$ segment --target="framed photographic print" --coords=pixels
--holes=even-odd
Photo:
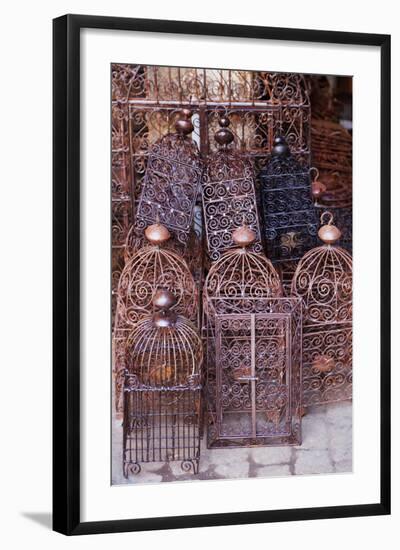
[[[390,514],[390,36],[381,35],[169,21],[66,15],[54,21],[54,529],[67,535]]]

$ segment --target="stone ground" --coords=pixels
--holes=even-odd
[[[302,425],[303,442],[301,446],[291,447],[271,447],[207,450],[204,437],[201,448],[199,475],[183,473],[178,462],[142,464],[142,470],[139,475],[124,479],[122,472],[122,435],[121,420],[115,417],[113,421],[112,456],[112,484],[154,483],[168,481],[203,480],[284,476],[289,475],[352,472],[352,405],[348,402],[311,408],[303,418]]]

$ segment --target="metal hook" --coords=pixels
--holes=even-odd
[[[319,179],[319,170],[315,167],[311,167],[309,170],[310,177],[315,181]],[[315,176],[313,179],[312,173],[315,172]]]
[[[334,217],[333,216],[332,212],[328,211],[325,211],[321,214],[320,219],[321,225],[332,225]],[[324,222],[324,218],[326,215],[330,217],[326,223]]]

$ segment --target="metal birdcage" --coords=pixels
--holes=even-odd
[[[233,248],[223,253],[220,259],[212,265],[206,279],[203,291],[203,335],[206,353],[206,381],[205,388],[209,433],[215,423],[217,407],[216,397],[217,393],[217,371],[218,365],[216,357],[216,312],[214,308],[215,300],[229,304],[232,299],[236,300],[237,308],[242,302],[242,312],[245,313],[250,300],[282,296],[282,289],[279,277],[271,263],[262,253],[256,253],[249,250],[255,239],[255,232],[245,225],[233,231],[232,240],[237,248]],[[212,445],[212,441],[209,436],[207,444]]]
[[[203,358],[202,343],[195,327],[190,321],[171,310],[175,299],[173,294],[167,291],[160,291],[153,301],[155,312],[144,317],[131,331],[126,342],[126,360],[127,368],[125,372],[123,436],[123,469],[125,477],[141,472],[141,463],[180,461],[182,470],[186,472],[198,473],[200,453],[201,391],[202,383],[202,362]]]
[[[301,367],[302,313],[301,300],[290,298],[216,298],[211,300],[214,313],[215,343],[215,380],[209,385],[207,394],[213,405],[208,416],[207,443],[210,448],[219,447],[301,445]]]
[[[122,412],[122,402],[125,362],[125,343],[127,335],[130,331],[143,317],[152,311],[152,301],[156,292],[160,289],[166,289],[173,292],[176,297],[174,310],[195,323],[198,319],[198,290],[192,274],[185,260],[177,253],[162,246],[169,240],[170,235],[168,229],[161,224],[157,223],[146,228],[145,233],[148,245],[138,249],[126,264],[119,279],[117,294],[117,302],[113,344],[114,348],[115,400],[117,411]]]
[[[233,246],[232,231],[242,225],[244,221],[255,233],[255,239],[251,246],[254,252],[262,252],[254,183],[254,173],[251,161],[229,145],[234,141],[233,132],[227,127],[231,124],[227,116],[222,116],[219,120],[220,129],[215,133],[215,139],[219,146],[218,150],[209,157],[204,169],[202,180],[202,189],[203,209],[209,257],[213,261],[218,260],[223,252]]]
[[[302,298],[304,306],[303,339],[303,406],[307,406],[351,399],[352,395],[352,259],[348,251],[334,244],[340,239],[341,232],[333,223],[332,213],[324,212],[321,217],[321,224],[328,217],[328,222],[319,229],[318,235],[324,244],[306,253],[299,263],[292,281],[292,295]]]
[[[307,251],[316,245],[317,224],[317,215],[312,199],[309,169],[301,165],[291,153],[284,137],[276,137],[271,154],[266,165],[260,173],[261,187],[261,207],[263,215],[263,233],[265,240],[267,255],[274,262],[285,262],[301,258]]]
[[[188,109],[184,108],[175,124],[176,132],[167,134],[154,143],[149,150],[147,165],[144,179],[136,213],[135,227],[137,235],[141,236],[145,227],[149,224],[158,220],[168,228],[178,242],[186,245],[192,227],[195,203],[200,186],[202,168],[198,146],[189,136],[193,131],[194,127],[191,121],[192,112]]]

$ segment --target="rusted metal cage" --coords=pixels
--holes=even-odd
[[[206,374],[205,391],[207,411],[207,423],[209,427],[215,423],[217,402],[216,401],[217,371],[218,365],[216,357],[216,312],[214,308],[214,300],[229,301],[236,298],[238,304],[243,299],[243,304],[248,303],[246,300],[276,297],[282,295],[282,289],[279,277],[271,263],[262,253],[254,253],[248,248],[254,242],[255,236],[254,232],[245,225],[233,231],[232,238],[236,247],[223,253],[220,259],[212,264],[206,279],[203,291],[203,335],[206,357]],[[242,314],[247,309],[241,309]],[[209,445],[212,441],[208,437]]]
[[[188,136],[193,132],[194,127],[191,121],[192,112],[188,109],[182,109],[179,117],[175,123],[176,132],[167,134],[155,142],[149,149],[146,169],[135,217],[135,223],[136,235],[141,236],[145,227],[157,220],[167,227],[178,242],[186,245],[193,223],[194,210],[198,193],[200,189],[200,182],[202,167],[198,145]]]
[[[316,210],[313,203],[309,170],[307,166],[303,166],[293,157],[284,137],[277,136],[274,141],[272,152],[260,175],[261,185],[261,208],[263,215],[263,233],[265,240],[267,256],[274,262],[285,262],[301,258],[304,253],[316,245],[317,226],[318,226]]]
[[[320,228],[318,235],[324,244],[310,251],[300,260],[292,281],[292,295],[302,298],[304,306],[303,339],[303,403],[304,407],[350,399],[352,395],[352,258],[348,252],[335,244],[340,238],[341,232],[333,223],[333,215],[326,211],[321,217],[321,222],[328,218],[328,223]]]
[[[123,434],[123,470],[125,477],[140,473],[142,463],[180,461],[182,470],[186,472],[198,473],[200,450],[201,394],[203,350],[201,340],[194,325],[184,317],[177,315],[170,309],[174,302],[174,295],[166,290],[158,293],[154,300],[155,313],[145,316],[131,331],[126,342],[127,369],[125,374]]]
[[[207,443],[209,448],[220,447],[301,445],[301,333],[302,329],[301,300],[289,298],[228,298],[211,298],[211,307],[214,313],[215,347],[215,381],[208,385],[209,410],[207,428]]]
[[[155,293],[161,289],[166,289],[174,293],[176,299],[173,309],[195,323],[198,319],[198,294],[197,285],[184,259],[176,252],[170,249],[165,249],[164,245],[169,239],[170,235],[168,229],[157,222],[145,229],[145,234],[148,244],[136,252],[125,265],[119,280],[117,295],[117,304],[113,343],[114,350],[115,402],[117,411],[122,412],[123,402],[122,403],[125,365],[125,344],[127,336],[135,325],[145,316],[152,312],[153,308],[152,303]]]
[[[219,121],[220,128],[215,135],[215,140],[219,145],[219,149],[209,157],[205,165],[202,180],[202,190],[203,210],[208,252],[211,261],[217,261],[223,252],[233,246],[232,232],[245,222],[255,233],[255,239],[251,246],[251,250],[260,253],[262,249],[255,190],[255,180],[253,168],[251,161],[238,151],[233,146],[234,137],[232,132],[229,128],[230,122],[228,117],[222,115]]]
[[[256,176],[265,163],[265,159],[272,149],[273,138],[279,134],[286,138],[295,157],[302,162],[309,163],[310,155],[310,113],[309,84],[301,74],[256,72],[234,70],[167,67],[126,64],[112,64],[112,226],[113,312],[115,312],[117,284],[124,265],[124,252],[128,231],[135,221],[135,213],[142,190],[152,146],[165,135],[173,132],[182,107],[189,107],[193,113],[191,120],[194,127],[191,137],[198,145],[203,160],[219,148],[214,138],[221,114],[229,117],[231,130],[235,136],[236,149],[254,161]],[[195,253],[189,250],[188,264]]]

